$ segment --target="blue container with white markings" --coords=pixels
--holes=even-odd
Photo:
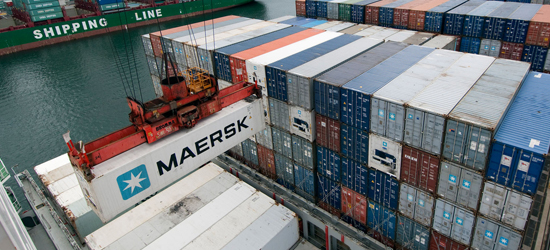
[[[485,22],[483,33],[483,37],[489,39],[498,40],[502,40],[503,35],[506,27],[506,22],[508,17],[516,11],[522,4],[518,3],[510,2],[506,2],[498,8],[494,10],[494,11],[487,15]]]
[[[315,0],[316,8],[316,14],[317,18],[327,18],[327,2],[330,0],[317,0],[316,2]]]
[[[544,164],[548,164],[548,154],[550,147],[550,132],[547,128],[550,123],[550,110],[548,106],[550,99],[548,95],[550,91],[550,74],[531,72],[526,78],[515,99],[511,104],[507,113],[495,135],[486,175],[487,179],[517,190],[530,195],[535,194],[540,175]]]
[[[411,250],[429,250],[430,232],[429,228],[425,227],[418,223],[406,217],[400,215],[398,216],[397,237],[396,242],[401,246],[405,246]]]
[[[463,36],[474,37],[478,38],[482,36],[486,17],[489,14],[494,11],[504,3],[495,1],[487,1],[475,9],[471,11],[465,16],[462,34]]]
[[[296,192],[300,194],[303,197],[313,202],[314,202],[315,192],[315,180],[313,171],[309,169],[305,168],[298,164],[294,164],[294,184],[296,188]],[[306,194],[307,195],[302,195],[302,192]]]
[[[460,51],[463,52],[471,53],[475,54],[479,54],[479,50],[481,45],[481,40],[480,38],[468,37],[462,37],[461,40],[460,47]]]
[[[548,52],[548,48],[546,48],[534,45],[525,45],[524,48],[522,55],[521,61],[530,62],[531,64],[531,70],[542,71],[544,68],[544,66]]]
[[[467,2],[467,0],[451,0],[446,2],[427,11],[425,15],[424,28],[425,31],[433,32],[438,33],[442,33],[444,17],[445,13],[446,13]]]
[[[292,69],[343,46],[361,38],[360,36],[344,34],[335,38],[285,58],[265,66],[267,86],[268,88],[268,95],[285,102],[288,102],[287,81],[286,72]]]
[[[358,162],[348,158],[342,156],[341,161],[341,181],[342,185],[347,187],[362,195],[367,196],[368,186],[367,187],[368,181],[368,169],[364,166]]]
[[[506,26],[502,40],[508,42],[519,43],[523,44],[525,42],[530,22],[530,21],[542,6],[543,5],[537,4],[524,4],[519,7],[515,12],[510,15],[506,21]]]
[[[340,134],[341,145],[340,150],[343,155],[354,160],[358,161],[363,164],[368,164],[368,133],[364,131],[355,128],[341,123],[341,129],[340,127],[341,135]]]
[[[472,0],[474,1],[469,1],[458,7],[450,11],[445,14],[445,19],[443,31],[444,34],[461,35],[462,33],[464,21],[466,14],[478,7],[482,4],[486,2],[482,0]]]
[[[340,184],[325,177],[318,174],[316,175],[317,183],[317,199],[329,205],[338,210],[340,210],[341,206],[341,189]]]
[[[384,172],[370,168],[368,171],[368,191],[367,196],[368,198],[381,204],[384,206],[393,210],[397,210],[398,206],[399,196],[399,182],[394,178],[390,175]]]
[[[317,13],[316,8],[316,1],[308,0],[306,0],[306,16],[308,17],[315,18]]]
[[[317,145],[317,172],[322,175],[334,181],[340,182],[340,178],[341,158],[338,154],[333,151],[323,147]]]
[[[365,0],[355,3],[354,2],[351,6],[351,22],[363,24],[362,23],[366,22],[364,21],[365,13],[365,6],[378,1],[380,0]]]
[[[315,109],[317,113],[335,120],[340,120],[340,112],[341,108],[340,95],[340,87],[365,72],[407,47],[407,44],[389,41],[378,46],[337,67],[314,79],[315,103]]]
[[[277,153],[274,154],[275,162],[277,179],[276,181],[280,184],[287,188],[287,189],[294,190],[294,165],[291,159],[288,158]]]
[[[392,211],[379,204],[369,200],[368,202],[367,215],[367,226],[372,229],[378,232],[388,239],[395,240],[396,224],[396,214]]]

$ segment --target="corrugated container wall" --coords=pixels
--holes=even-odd
[[[550,5],[543,5],[537,12],[533,17],[530,22],[526,39],[525,44],[531,45],[535,45],[544,47],[548,47],[550,43]]]
[[[403,146],[402,155],[400,180],[433,194],[436,192],[436,185],[439,174],[439,158],[423,151],[411,147]]]
[[[306,15],[306,0],[296,0],[295,5],[296,3],[296,16],[300,16],[305,17]]]
[[[363,164],[368,164],[368,148],[369,144],[368,137],[368,133],[363,131],[341,123],[341,137],[340,135],[341,143],[341,154],[345,156],[360,162]]]
[[[425,226],[430,226],[433,214],[433,209],[435,201],[434,197],[425,192],[424,192],[406,184],[401,184],[400,189],[399,207],[399,211],[404,215],[410,218],[415,220],[421,224]]]
[[[479,211],[480,213],[488,218],[498,221],[500,221],[521,231],[524,229],[533,201],[529,196],[508,189],[492,182],[486,182],[483,193],[482,200]]]
[[[368,24],[373,24],[377,25],[379,22],[379,13],[380,7],[390,3],[396,2],[398,0],[381,0],[381,1],[370,4],[366,6],[365,7],[365,23]]]
[[[482,39],[480,43],[480,47],[479,52],[480,55],[485,55],[495,57],[499,57],[500,52],[501,48],[501,44],[502,44],[500,40]]]
[[[294,181],[296,190],[294,191],[311,202],[315,202],[315,197],[314,199],[316,193],[315,188],[315,178],[314,171],[310,169],[302,167],[301,165],[294,163]]]
[[[397,220],[395,212],[392,211],[387,208],[376,203],[370,200],[368,201],[367,218],[367,226],[372,229],[378,232],[383,236],[391,240],[395,240],[396,227],[397,223],[396,220]]]
[[[379,14],[379,23],[378,23],[380,26],[389,27],[393,24],[394,15],[395,9],[410,2],[414,1],[415,0],[399,0],[392,3],[390,3],[380,7]]]
[[[502,40],[506,42],[520,43],[521,44],[525,43],[529,27],[530,21],[542,6],[543,5],[537,4],[523,4],[513,13],[507,18],[506,22],[506,26]]]
[[[550,100],[544,93],[550,91],[550,87],[545,83],[550,79],[550,75],[546,74],[531,72],[526,78],[522,87],[511,105],[494,137],[495,141],[493,145],[487,170],[487,179],[531,195],[535,194],[539,178],[547,157],[550,145],[550,133],[541,128],[550,122],[550,111],[546,109],[546,105]]]
[[[339,153],[340,151],[340,124],[338,120],[334,120],[316,113],[315,120],[316,118],[316,143],[321,146],[322,146]]]
[[[267,148],[261,145],[257,145],[258,158],[260,173],[265,176],[271,179],[276,180],[276,176],[275,161],[274,151]]]
[[[414,221],[403,216],[399,215],[398,218],[397,233],[397,237],[396,241],[398,245],[402,247],[402,249],[421,250],[429,250],[430,229],[419,224]]]
[[[245,161],[252,167],[256,169],[258,169],[258,164],[259,166],[258,160],[258,156],[257,147],[256,143],[249,139],[248,139],[243,142],[242,141],[243,154]]]
[[[460,51],[474,54],[478,54],[481,44],[481,40],[480,38],[468,37],[463,37],[461,38],[460,47]]]
[[[277,153],[275,153],[275,163],[277,179],[276,181],[280,184],[287,188],[287,189],[294,190],[294,180],[295,182],[294,173],[294,165],[291,159],[288,158]]]
[[[286,103],[270,97],[269,99],[269,103],[270,107],[269,108],[271,124],[272,124],[287,131],[290,131],[290,113],[288,104]]]
[[[444,34],[457,35],[462,35],[463,26],[465,17],[466,14],[478,7],[482,4],[486,2],[482,0],[473,0],[467,2],[460,6],[450,11],[445,14],[445,19],[443,31]]]
[[[466,207],[473,211],[477,211],[477,207],[481,196],[481,190],[483,183],[483,176],[473,171],[468,170],[456,164],[444,161],[441,164],[438,189],[438,195],[453,202]]]
[[[342,21],[347,21],[347,22],[351,21],[351,12],[352,4],[362,1],[363,0],[347,0],[347,1],[340,3],[339,4],[339,14],[338,19]]]
[[[429,32],[442,33],[444,32],[444,28],[447,24],[446,19],[448,12],[469,2],[465,0],[450,0],[442,4],[427,11],[425,15],[424,30]],[[452,20],[450,17],[448,20]]]
[[[272,133],[273,145],[273,149],[274,151],[279,153],[288,158],[292,158],[292,142],[291,135],[287,132],[278,128],[274,127],[271,127]]]
[[[301,137],[292,134],[292,140],[293,160],[300,165],[304,167],[313,171],[315,168],[316,159],[315,154],[316,150],[315,149],[315,144],[313,144],[307,140]]]
[[[469,248],[468,247],[453,240],[441,234],[436,231],[432,231],[431,234],[430,245],[430,249],[447,250],[466,250]]]
[[[524,44],[520,44],[507,42],[503,42],[501,48],[500,55],[499,53],[499,58],[517,60],[515,61],[520,61],[522,57],[523,50]]]
[[[340,182],[341,178],[340,179],[341,165],[341,157],[336,153],[326,148],[318,146],[317,148],[316,161],[317,169],[317,173],[318,173],[336,182]]]
[[[441,199],[437,199],[436,202],[433,221],[433,229],[444,235],[453,239],[463,244],[468,245],[470,244],[473,227],[475,221],[475,217],[473,213],[456,206]]]
[[[493,64],[450,113],[446,125],[445,138],[442,156],[446,159],[478,171],[484,171],[486,167],[492,140],[494,136],[494,132],[499,126],[509,106],[529,71],[529,65],[521,62],[507,60],[497,59]]]
[[[339,211],[341,207],[341,188],[340,184],[320,175],[316,175],[317,183],[317,199],[321,202],[327,204],[334,209]]]
[[[524,48],[522,56],[521,61],[530,62],[531,64],[531,68],[532,70],[541,71],[545,68],[544,67],[546,61],[546,57],[548,53],[548,49],[549,48],[532,45],[525,45]]]
[[[367,196],[369,181],[368,182],[369,174],[367,167],[362,165],[358,162],[342,156],[341,161],[341,175],[340,175],[342,185],[352,189],[360,195]]]
[[[369,152],[368,165],[379,170],[390,174],[394,176],[400,180],[402,145],[396,142],[384,137],[374,134],[370,134],[369,139]]]
[[[474,37],[478,38],[482,37],[486,16],[501,6],[504,2],[492,1],[488,1],[471,11],[465,16],[462,34],[463,36]]]
[[[506,2],[486,16],[485,22],[483,30],[483,37],[489,39],[502,40],[503,35],[506,28],[506,22],[509,16],[515,12],[522,4],[518,3],[510,2]]]
[[[266,129],[259,132],[255,135],[257,143],[271,150],[273,149],[273,144],[271,127],[270,126],[266,126]]]
[[[339,20],[339,3],[347,1],[348,0],[333,0],[327,3],[327,18],[330,20]]]
[[[316,17],[319,18],[327,18],[327,1],[326,1],[320,0],[322,1],[315,1],[316,7]]]
[[[520,249],[520,244],[522,239],[521,235],[506,227],[485,218],[479,217],[477,221],[473,236],[472,247],[475,249]]]
[[[369,199],[381,204],[385,207],[387,207],[393,210],[398,210],[399,192],[399,182],[394,178],[388,174],[374,169],[368,169],[369,174],[368,181],[369,185],[368,190],[368,197]]]
[[[342,199],[341,197],[342,202],[341,209],[343,214],[342,217],[349,217],[355,221],[356,221],[363,225],[367,224],[366,220],[367,216],[367,200],[365,196],[361,195],[354,191],[346,187],[342,186]]]

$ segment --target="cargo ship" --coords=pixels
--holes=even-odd
[[[219,0],[169,1],[158,3],[151,1],[144,1],[140,4],[135,4],[131,7],[118,10],[102,11],[97,3],[76,0],[75,4],[76,8],[83,8],[87,14],[71,17],[67,16],[65,11],[61,17],[43,21],[33,21],[27,12],[14,10],[13,16],[25,24],[0,29],[0,55],[8,54],[20,51],[101,34],[107,33],[123,29],[141,26],[213,12],[249,3],[254,0]]]

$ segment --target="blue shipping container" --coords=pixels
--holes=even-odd
[[[342,124],[340,129],[341,133],[340,137],[341,143],[340,152],[345,156],[360,162],[363,164],[368,164],[368,133],[344,124]]]
[[[306,0],[306,16],[308,17],[315,18],[317,13],[316,8],[316,1],[308,0]]]
[[[350,81],[340,89],[341,95],[341,121],[346,124],[350,125],[365,131],[369,131],[371,110],[370,105],[371,95],[377,91],[433,51],[435,49],[418,46],[409,46],[371,69]]]
[[[294,181],[297,193],[303,197],[313,202],[315,202],[314,198],[315,194],[315,184],[314,175],[313,171],[312,171],[297,164],[294,164]],[[302,192],[299,192],[299,190],[306,194],[307,195],[302,195]]]
[[[235,44],[218,49],[214,52],[214,56],[216,72],[216,76],[221,79],[232,83],[232,78],[230,62],[229,55],[235,54],[281,38],[306,30],[306,28],[300,27],[292,26],[287,28],[257,37]]]
[[[520,6],[506,21],[506,26],[505,31],[503,37],[503,41],[523,44],[525,42],[530,21],[542,6],[543,5],[537,4],[526,4]]]
[[[363,166],[359,162],[352,160],[348,158],[342,157],[341,160],[341,183],[345,186],[364,196],[367,196],[368,186],[367,187],[368,181],[368,171],[367,167]]]
[[[337,37],[315,46],[275,62],[265,66],[267,86],[268,88],[268,95],[285,102],[288,102],[287,83],[286,72],[290,70],[314,59],[352,42],[361,38],[360,36],[344,34]]]
[[[368,202],[367,215],[367,226],[372,229],[382,234],[383,236],[392,240],[395,240],[396,222],[396,213],[374,202],[369,200]]]
[[[472,37],[481,37],[482,35],[486,16],[492,12],[503,4],[503,2],[489,1],[484,3],[475,9],[471,11],[465,16],[462,35]]]
[[[316,14],[317,18],[327,18],[327,4],[328,0],[317,0],[319,1],[315,1],[316,5]]]
[[[544,68],[544,66],[546,59],[548,51],[548,48],[532,45],[525,45],[524,48],[522,55],[521,61],[530,62],[531,64],[531,70],[542,71]]]
[[[352,4],[351,9],[351,22],[357,23],[361,24],[365,22],[364,18],[365,16],[365,6],[375,2],[377,2],[380,0],[365,0]]]
[[[426,31],[438,33],[442,33],[443,25],[444,15],[451,10],[467,2],[467,0],[451,0],[440,5],[433,8],[426,12],[425,17],[424,30]]]
[[[412,250],[429,250],[430,234],[429,228],[423,226],[410,219],[400,215],[399,214],[398,219],[396,242],[404,248]]]
[[[469,37],[462,37],[461,40],[460,47],[460,51],[463,52],[478,54],[479,54],[479,50],[481,45],[481,39],[477,38]]]
[[[313,18],[295,17],[281,22],[279,23],[286,24],[297,26],[301,26],[311,22],[317,21],[317,20]]]
[[[340,184],[317,174],[317,199],[339,210],[341,209],[341,189]]]
[[[339,155],[333,151],[323,147],[317,145],[317,172],[322,175],[334,181],[340,182],[341,159]]]
[[[405,48],[406,44],[389,41],[378,46],[335,68],[314,79],[315,99],[315,109],[317,113],[335,120],[340,120],[340,87],[346,83],[372,68]]]
[[[465,15],[482,4],[486,2],[482,0],[472,0],[474,1],[469,1],[458,7],[450,11],[445,14],[444,34],[459,35],[463,34],[462,33]]]
[[[315,20],[317,21],[310,22],[306,24],[301,25],[302,27],[311,28],[315,26],[320,25],[327,22],[327,20]]]
[[[291,190],[294,190],[294,168],[292,160],[281,155],[277,153],[274,154],[275,162],[277,179],[277,183],[278,183]]]
[[[393,210],[397,210],[398,206],[399,196],[399,182],[394,178],[388,174],[378,170],[372,169],[368,169],[369,176],[368,179],[368,193],[367,197],[372,200],[377,202]]]
[[[547,106],[550,102],[550,84],[550,75],[536,72],[531,72],[526,78],[516,97],[511,105],[494,137],[495,141],[493,145],[487,171],[487,179],[531,195],[535,194],[540,175],[544,164],[548,164],[548,154],[550,146],[550,132],[547,128],[550,123],[550,110]]]
[[[483,37],[489,39],[498,40],[502,40],[503,35],[506,27],[506,22],[507,18],[517,10],[520,6],[522,5],[518,3],[508,2],[502,5],[494,11],[487,15],[484,26]]]

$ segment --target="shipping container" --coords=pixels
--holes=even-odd
[[[376,47],[325,73],[314,79],[315,95],[315,107],[316,113],[326,116],[332,119],[339,120],[341,119],[340,112],[341,108],[340,95],[340,87],[369,70],[393,55],[404,49],[404,48],[408,46],[402,43],[388,42]]]
[[[343,216],[347,216],[363,225],[366,225],[367,213],[366,215],[367,209],[367,200],[365,196],[358,193],[349,188],[342,186],[341,205],[341,209]]]
[[[142,44],[144,48],[145,54],[147,56],[154,57],[154,54],[149,34],[144,34],[146,35],[142,35]]]
[[[369,146],[368,165],[379,170],[390,174],[399,180],[400,178],[402,151],[402,147],[401,144],[384,137],[371,133],[369,136]]]
[[[398,249],[423,250],[429,250],[430,234],[430,229],[419,224],[414,221],[403,216],[399,215],[398,217],[397,232],[397,237],[396,242],[398,245]]]
[[[375,26],[371,26],[371,27],[364,30],[356,33],[355,35],[372,38],[375,39],[380,39],[385,40],[389,37],[403,30],[397,29],[385,27]]]
[[[502,40],[506,42],[525,44],[526,39],[530,22],[530,21],[535,15],[542,6],[543,5],[537,4],[522,4],[515,12],[508,16],[506,22],[506,26]]]
[[[417,30],[422,30],[430,32],[443,33],[444,28],[446,24],[445,22],[445,18],[448,12],[468,2],[469,1],[463,0],[449,0],[439,5],[425,11],[424,18],[424,26]],[[423,14],[420,14],[421,19]]]
[[[292,79],[287,76],[287,72],[290,70],[313,60],[328,53],[343,47],[349,48],[347,44],[353,44],[357,47],[360,42],[356,41],[362,37],[352,35],[337,33],[334,38],[288,56],[289,57],[283,57],[269,64],[265,64],[265,73],[269,96],[287,102],[292,98],[290,103],[294,104],[302,102],[307,102],[308,106],[312,107],[312,100],[313,96],[311,92],[312,86],[305,85],[302,89],[298,88],[296,81],[299,81],[303,79]],[[299,100],[296,95],[296,92],[301,92],[298,94],[303,94],[305,98],[304,100]],[[324,60],[315,60],[317,61],[311,65],[320,65],[320,61],[326,63]],[[378,40],[372,43],[368,43],[369,47],[371,47],[380,42]],[[325,34],[333,33],[328,31],[322,34]],[[332,52],[330,58],[334,56]],[[289,97],[289,93],[294,95]],[[310,93],[310,95],[305,94]]]
[[[242,145],[242,143],[238,143],[238,144],[229,150],[231,154],[231,156],[241,161],[245,160],[244,159]]]
[[[244,100],[231,105],[204,119],[194,128],[182,130],[153,144],[142,144],[96,166],[87,174],[78,168],[74,168],[80,184],[89,205],[103,222],[107,222],[135,204],[166,187],[175,181],[188,174],[212,158],[228,150],[252,135],[258,131],[265,129],[265,123],[257,118],[261,116],[261,102],[257,100],[250,103]],[[123,181],[140,174],[144,179],[141,183],[142,188],[127,189],[128,184]],[[225,126],[225,134],[223,142],[208,143],[207,134],[218,131],[223,135],[222,131]],[[186,168],[177,168],[185,162]],[[88,178],[93,175],[97,178]]]
[[[367,218],[367,226],[371,229],[376,231],[382,235],[382,236],[387,238],[393,241],[395,240],[396,226],[396,213],[383,206],[370,200],[368,201]]]
[[[344,22],[339,24],[338,24],[332,27],[326,29],[326,31],[329,31],[338,32],[345,29],[355,26],[355,23]]]
[[[421,224],[427,226],[431,226],[431,220],[433,213],[433,209],[435,201],[434,197],[427,193],[419,190],[413,187],[406,184],[401,184],[400,187],[399,210],[400,213],[410,218],[415,220]]]
[[[348,21],[351,21],[352,9],[352,5],[359,2],[364,1],[362,0],[348,0],[338,4],[339,9],[338,20],[350,22]]]
[[[386,41],[403,42],[408,39],[417,33],[416,31],[406,30],[401,30],[385,38]]]
[[[277,206],[275,201],[234,177],[220,168],[211,163],[160,193],[86,237],[87,246],[93,249],[108,249],[131,245],[133,249],[160,249],[201,248],[218,249],[224,247],[248,245],[261,248],[284,247],[290,247],[299,239],[297,215],[282,206]],[[249,241],[252,230],[258,238],[253,241]],[[208,242],[207,238],[213,237],[219,239],[214,242]],[[154,227],[154,233],[150,229],[152,225],[165,225],[161,227]],[[232,230],[226,231],[227,225],[231,224]],[[141,237],[146,231],[149,237]]]
[[[270,118],[271,124],[287,131],[290,131],[290,109],[287,103],[278,100],[273,98],[269,97],[269,106]]]
[[[393,21],[390,26],[393,27],[400,29],[407,29],[407,28],[409,24],[409,17],[411,9],[415,9],[414,8],[427,2],[429,0],[414,0],[409,2],[405,3],[400,6],[393,8]],[[416,15],[413,16],[416,17]]]
[[[306,17],[306,0],[296,0],[295,4],[296,6],[296,16]]]
[[[479,211],[481,214],[496,221],[500,221],[518,230],[524,230],[533,201],[529,196],[520,193],[509,189],[503,186],[490,182],[486,182],[484,187],[482,199]]]
[[[279,153],[288,158],[292,158],[292,142],[291,135],[286,131],[275,127],[271,127],[272,133],[273,144],[273,148],[275,152]]]
[[[345,157],[341,157],[341,181],[342,185],[351,189],[361,195],[367,196],[368,187],[369,183],[368,181],[369,175],[367,167],[363,166],[358,162]]]
[[[276,175],[275,160],[274,151],[267,148],[261,145],[257,145],[258,160],[260,172],[263,175],[271,179],[275,180],[277,179]]]
[[[276,18],[268,20],[268,21],[272,22],[276,22],[277,23],[285,21],[296,17],[295,15],[285,15],[287,16],[283,16]],[[298,2],[302,2],[302,0],[298,0]]]
[[[479,52],[480,55],[485,55],[495,57],[499,57],[500,52],[501,48],[501,42],[500,40],[482,39],[480,43],[480,47]]]
[[[316,123],[315,120],[315,110],[309,111],[301,107],[293,106],[294,105],[289,105],[290,125],[290,132],[301,137],[305,138],[311,142],[315,141],[315,135],[316,137],[315,128]]]
[[[259,132],[255,135],[257,143],[271,150],[273,149],[273,144],[271,127],[267,126],[266,125],[266,129]]]
[[[546,60],[546,57],[548,53],[548,48],[532,45],[525,45],[524,48],[522,55],[521,61],[523,61],[531,63],[531,69],[537,71],[543,71]]]
[[[316,143],[319,145],[327,148],[338,153],[340,152],[340,124],[338,120],[334,120],[326,117],[316,113],[316,130],[315,128],[316,134]]]
[[[316,195],[315,186],[315,181],[314,170],[302,167],[301,165],[294,163],[294,184],[296,188],[295,192],[307,200],[311,202],[315,202],[315,193]]]
[[[292,134],[292,140],[293,160],[300,165],[313,171],[315,168],[316,162],[316,158],[315,154],[316,150],[314,144],[303,138]]]
[[[452,52],[450,53],[463,55],[455,61],[453,65],[443,70],[432,78],[428,75],[424,75],[429,82],[423,90],[416,96],[406,103],[406,115],[405,124],[404,143],[419,148],[436,155],[440,155],[444,134],[445,118],[470,89],[493,63],[495,58]],[[438,72],[438,70],[433,70],[433,72]]]
[[[448,160],[458,163],[477,171],[484,171],[487,165],[487,161],[495,130],[497,130],[501,123],[509,106],[529,71],[529,65],[525,63],[507,60],[497,59],[487,70],[484,74],[450,113],[446,125],[445,138],[443,152],[443,157]]]
[[[378,170],[372,169],[368,169],[369,176],[368,179],[368,197],[369,199],[381,204],[385,207],[389,208],[393,210],[398,210],[399,194],[399,182],[392,176],[388,174]]]
[[[427,86],[432,83],[432,80],[438,76],[465,54],[444,50],[435,50],[428,48],[416,46],[409,46],[419,52],[409,54],[392,64],[389,64],[384,72],[391,71],[391,75],[386,73],[383,75],[388,75],[384,81],[387,84],[374,93],[371,104],[370,122],[371,126],[370,131],[377,134],[387,137],[395,141],[403,141],[405,124],[405,109],[403,105],[411,100]],[[407,92],[398,91],[406,88]],[[421,138],[416,138],[417,145]],[[412,137],[409,131],[408,140]],[[410,120],[411,116],[406,119]]]
[[[471,11],[475,9],[487,1],[481,0],[471,0],[452,10],[451,10],[445,14],[445,19],[443,31],[444,34],[457,35],[462,35],[463,28],[465,16]]]
[[[473,171],[464,168],[456,164],[444,161],[441,164],[438,188],[437,192],[439,196],[470,209],[473,211],[477,211],[478,206],[481,196],[481,191],[483,183],[483,176]]]
[[[294,174],[294,165],[291,159],[288,158],[277,153],[275,153],[275,165],[277,178],[277,182],[285,187],[290,190],[294,190],[294,179],[295,181]]]
[[[326,30],[337,25],[343,23],[340,21],[331,21],[312,27],[314,29],[319,29]]]
[[[340,31],[339,32],[347,34],[355,34],[367,28],[371,27],[371,25],[360,24],[358,25],[352,26],[348,28],[344,29]]]
[[[472,244],[472,249],[496,249],[500,250],[509,249],[520,249],[522,239],[521,235],[506,227],[490,220],[486,219],[482,217],[479,217],[476,224]]]
[[[506,23],[509,19],[508,17],[516,11],[522,4],[513,2],[506,2],[502,4],[502,5],[486,16],[485,23],[483,30],[483,37],[487,39],[502,40],[506,27]]]
[[[405,43],[415,45],[422,45],[433,38],[435,35],[435,34],[424,32],[417,32],[411,36],[403,41]]]
[[[547,96],[543,94],[548,88],[546,82],[550,79],[550,75],[532,72],[525,79],[523,85],[511,105],[494,137],[495,141],[493,144],[487,169],[486,178],[499,184],[511,187],[521,192],[531,195],[536,193],[537,185],[542,169],[545,165],[547,156],[549,150],[550,134],[542,129],[550,118],[550,115],[545,107],[549,100]]]
[[[327,22],[327,20],[317,20],[315,21],[314,21],[301,25],[300,26],[308,28],[313,28],[311,27],[317,26],[323,24]]]
[[[537,12],[530,21],[528,32],[526,37],[525,44],[530,45],[535,45],[544,47],[548,47],[550,43],[550,5],[543,5]]]
[[[380,1],[378,0],[366,0],[354,3],[351,7],[351,22],[357,23],[361,24],[365,22],[365,6]]]
[[[453,36],[443,35],[437,35],[423,44],[421,45],[423,46],[431,48],[439,49],[443,49],[456,51],[458,47],[457,44],[457,37]]]
[[[246,140],[242,142],[243,154],[246,164],[254,169],[259,170],[258,154],[257,150],[257,146],[255,142],[249,139]]]
[[[371,95],[380,89],[414,64],[433,51],[433,49],[417,46],[409,46],[385,60],[368,71],[350,81],[341,88],[341,103],[346,104],[341,106],[341,121],[349,125],[368,131],[369,129],[369,119],[373,126],[379,126],[378,112],[371,109]],[[379,104],[377,100],[373,100],[372,107],[378,107]],[[378,129],[373,130],[371,127],[371,132],[377,132],[378,134],[385,135],[382,133],[378,133]],[[375,120],[371,112],[376,112],[376,118]]]
[[[330,20],[339,20],[339,3],[341,3],[346,1],[348,0],[333,0],[328,2],[327,3],[327,18]]]
[[[524,44],[505,42],[503,42],[501,48],[500,55],[499,53],[499,58],[516,60],[519,61],[521,60],[523,51]]]
[[[400,180],[413,186],[429,192],[435,195],[436,189],[436,185],[439,174],[439,158],[421,150],[405,146],[403,146],[402,153],[401,169]]]
[[[341,206],[341,188],[340,183],[331,180],[321,175],[317,174],[316,176],[317,188],[317,197],[318,201],[328,205],[331,207],[325,207],[324,210],[332,210],[328,212],[334,213],[338,213],[338,218]]]
[[[432,224],[433,229],[444,235],[453,239],[456,241],[466,245],[470,244],[475,218],[473,213],[463,209],[441,199],[436,199],[436,203],[434,212],[433,225]]]
[[[365,6],[365,23],[367,24],[371,24],[378,25],[379,23],[380,7],[397,1],[399,0],[382,0],[377,2],[376,2]]]
[[[455,241],[448,237],[441,234],[436,231],[431,231],[430,245],[430,249],[447,250],[467,250],[469,246],[466,246]]]
[[[481,40],[480,38],[468,37],[463,37],[461,38],[460,47],[460,51],[463,52],[475,54],[478,54],[481,44]]]
[[[317,13],[316,7],[316,3],[317,1],[306,0],[306,17],[311,18],[315,18]]]
[[[335,152],[321,146],[317,146],[316,151],[316,159],[317,173],[322,175],[336,182],[341,182],[341,157]]]
[[[316,17],[319,18],[327,18],[327,2],[330,0],[316,0],[315,3],[316,13]]]
[[[543,70],[543,72],[547,73],[550,72],[550,49],[547,55]]]
[[[318,76],[336,67],[352,58],[381,44],[384,41],[368,38],[362,38],[334,50],[326,54],[320,56],[315,59],[300,65],[287,71],[286,76],[287,80],[288,100],[290,104],[302,107],[309,110],[315,108],[314,99],[314,88],[313,79]]]
[[[411,2],[415,0],[399,0],[394,2],[393,2],[380,7],[379,10],[379,20],[378,25],[381,26],[386,27],[390,27],[393,25],[394,15],[395,9],[406,4]]]
[[[368,164],[368,148],[369,144],[368,139],[368,133],[364,131],[355,128],[341,123],[340,131],[341,133],[340,137],[341,143],[340,149],[343,156],[353,159],[362,163],[363,164]]]
[[[279,93],[272,91],[277,91],[276,86],[268,86],[268,83],[266,79],[266,73],[265,66],[282,59],[301,52],[308,49],[340,36],[343,35],[335,32],[323,32],[323,30],[312,30],[312,32],[317,34],[312,36],[310,35],[305,38],[301,34],[298,38],[298,41],[294,41],[290,44],[286,44],[282,47],[278,47],[277,43],[264,46],[260,49],[268,48],[277,47],[274,51],[270,49],[267,53],[264,52],[252,58],[246,60],[246,70],[249,82],[256,83],[261,86],[267,88],[270,97],[277,97],[277,93],[281,96],[286,95],[286,89]],[[257,48],[252,51],[257,52]],[[284,82],[286,86],[286,78]]]
[[[462,33],[463,36],[473,37],[478,38],[482,37],[483,33],[484,23],[485,25],[486,16],[488,15],[505,3],[497,1],[487,1],[465,15]]]

